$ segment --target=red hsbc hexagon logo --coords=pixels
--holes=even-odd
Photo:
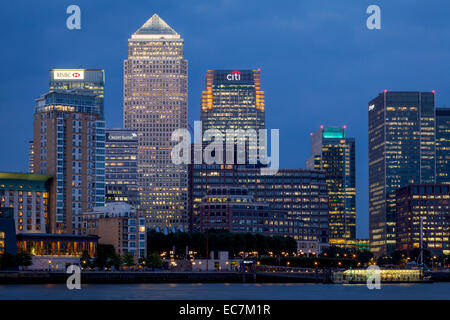
[[[71,75],[75,78],[76,78],[80,77],[80,73],[76,72],[75,72]]]

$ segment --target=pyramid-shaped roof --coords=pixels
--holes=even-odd
[[[174,30],[162,19],[156,14],[154,14],[151,18],[146,21],[134,34],[135,35],[178,35],[178,33]]]

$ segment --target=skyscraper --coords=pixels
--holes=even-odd
[[[436,183],[450,184],[450,108],[436,108]]]
[[[235,137],[234,143],[242,143],[245,147],[249,162],[256,164],[258,159],[253,155],[260,149],[259,153],[264,155],[263,150],[264,146],[257,146],[258,142],[258,129],[265,129],[265,114],[264,93],[261,89],[260,69],[255,70],[208,70],[206,75],[205,84],[205,89],[202,93],[201,102],[201,114],[202,132],[211,129],[217,129],[225,136],[228,130],[254,130],[241,137]],[[203,135],[204,142],[207,143],[205,137]],[[249,150],[254,150],[253,153]]]
[[[228,129],[254,129],[256,130],[265,128],[264,93],[261,89],[260,69],[256,70],[208,70],[206,75],[205,84],[205,89],[202,93],[201,104],[201,118],[203,131],[210,129],[217,129],[224,133]]]
[[[106,129],[105,156],[105,173],[106,195],[106,200],[126,202],[134,206],[139,205],[139,200],[137,180],[137,164],[138,142],[137,133],[128,129]]]
[[[161,230],[166,228],[170,230],[185,229],[187,225],[187,165],[176,165],[171,162],[171,151],[176,142],[171,141],[171,136],[174,130],[181,128],[187,128],[187,109],[188,69],[187,62],[184,58],[184,39],[157,15],[155,14],[134,33],[128,41],[128,59],[124,61],[124,127],[137,131],[139,144],[138,155],[138,182],[140,189],[141,208],[146,210],[146,220],[149,227]]]
[[[329,202],[329,240],[331,245],[346,246],[353,246],[356,239],[356,199],[355,146],[355,138],[346,138],[345,131],[346,127],[341,128],[325,127],[321,126],[317,132],[311,135],[311,156],[307,161],[307,169],[313,170],[313,169],[325,171],[328,188]]]
[[[391,253],[395,246],[395,195],[396,189],[410,184],[435,183],[435,97],[434,92],[390,92],[386,90],[368,103],[369,122],[369,233],[372,252],[378,256]]]
[[[46,93],[36,100],[34,119],[34,173],[53,175],[57,179],[49,193],[56,195],[50,201],[50,233],[73,233],[74,224],[73,215],[92,210],[96,206],[103,206],[105,201],[105,171],[104,167],[105,143],[104,121],[101,116],[101,107],[98,103],[97,95],[86,93],[76,93],[68,91]]]

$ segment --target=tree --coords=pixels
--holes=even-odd
[[[123,257],[122,259],[123,263],[123,265],[130,267],[135,265],[134,256],[129,253],[126,253]]]
[[[25,267],[25,268],[32,265],[32,258],[30,254],[28,252],[24,251],[20,251],[16,256],[16,264],[20,267]]]
[[[80,256],[80,261],[83,268],[89,267],[93,264],[91,264],[91,259],[89,254],[87,250],[84,250],[82,253],[81,258]]]
[[[0,269],[8,269],[16,266],[15,256],[9,253],[6,252],[1,255],[0,256]]]
[[[406,259],[407,255],[406,251],[398,250],[394,250],[392,253],[391,257],[392,259],[392,263],[395,265],[399,265],[404,264]]]
[[[99,268],[102,269],[106,267],[107,268],[116,267],[114,268],[119,268],[121,264],[120,258],[116,252],[116,251],[113,245],[105,244],[98,244],[97,249],[97,254],[94,261],[94,265]]]
[[[153,252],[149,254],[148,253],[146,260],[146,262],[147,266],[151,266],[154,271],[154,268],[161,268],[163,264],[163,262],[160,256],[157,252]]]

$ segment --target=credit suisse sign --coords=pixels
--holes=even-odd
[[[53,78],[56,80],[83,80],[84,78],[84,70],[54,70],[53,73]]]

